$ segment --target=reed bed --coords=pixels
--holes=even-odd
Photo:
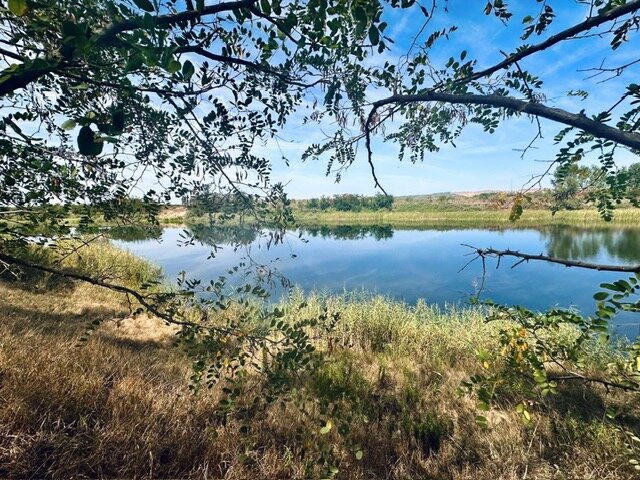
[[[333,211],[321,212],[298,211],[294,216],[301,226],[318,225],[358,225],[387,224],[395,227],[418,228],[438,227],[443,228],[507,228],[511,229],[558,226],[572,226],[588,228],[640,228],[640,209],[618,209],[612,221],[604,222],[597,211],[592,209],[586,210],[562,211],[553,214],[548,210],[525,210],[521,218],[516,221],[509,220],[509,212],[504,210],[419,211],[337,212]]]

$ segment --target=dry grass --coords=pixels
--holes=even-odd
[[[566,390],[536,410],[532,426],[524,426],[508,400],[489,414],[490,428],[482,429],[475,422],[476,409],[473,399],[455,394],[460,382],[479,368],[473,351],[492,342],[490,329],[477,311],[440,311],[421,303],[415,309],[380,298],[308,297],[302,315],[317,313],[323,306],[342,312],[342,318],[331,338],[318,339],[327,360],[317,373],[303,378],[300,393],[307,401],[306,416],[294,402],[276,403],[253,415],[250,408],[240,408],[225,419],[217,405],[221,394],[216,389],[192,395],[188,389],[189,364],[178,349],[170,347],[173,330],[150,318],[126,319],[128,312],[121,297],[88,285],[67,285],[54,289],[37,289],[20,283],[0,283],[0,477],[200,478],[248,479],[321,478],[327,473],[319,452],[325,448],[338,471],[335,478],[354,479],[559,479],[632,479],[620,435],[602,419],[604,405],[624,405],[633,397],[580,387]],[[105,323],[83,348],[76,345],[86,323],[97,318]],[[247,380],[240,403],[248,405],[261,391],[258,379]],[[318,431],[328,418],[348,424],[349,434],[339,435],[335,427],[327,436]],[[628,405],[626,418],[628,426],[637,428],[638,406]],[[303,299],[293,296],[286,305],[290,312]],[[332,405],[333,414],[322,414],[319,404]],[[360,447],[365,455],[359,462],[353,453]]]

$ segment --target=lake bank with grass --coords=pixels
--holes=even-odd
[[[394,479],[425,478],[469,480],[480,478],[509,479],[532,478],[633,479],[624,433],[604,415],[609,408],[619,410],[627,428],[639,427],[640,408],[633,394],[575,382],[561,385],[557,394],[529,406],[534,422],[525,424],[516,409],[520,389],[528,388],[524,378],[502,385],[503,394],[485,415],[487,426],[477,423],[478,407],[474,397],[458,393],[462,381],[486,370],[478,352],[497,348],[496,324],[485,324],[482,312],[476,308],[442,309],[422,302],[412,306],[380,296],[352,297],[295,293],[282,300],[283,322],[293,322],[325,311],[341,313],[331,331],[311,331],[321,362],[316,370],[301,373],[293,390],[258,414],[252,414],[255,397],[262,395],[265,380],[255,373],[237,384],[240,392],[232,406],[225,402],[225,391],[203,388],[194,394],[190,389],[191,363],[183,350],[172,346],[176,331],[150,315],[130,316],[126,296],[99,287],[32,273],[26,280],[5,279],[0,282],[0,331],[0,397],[0,475],[18,477],[92,477],[269,479],[278,478]],[[102,241],[88,246],[81,256],[69,256],[61,265],[75,272],[98,274],[134,289],[158,276],[157,268]],[[585,365],[595,370],[616,359],[616,353],[594,345]],[[95,320],[102,324],[81,348],[78,340]]]
[[[435,210],[409,211],[396,210],[386,211],[337,212],[333,211],[323,212],[299,211],[294,213],[295,218],[300,226],[338,225],[362,225],[385,224],[398,228],[434,227],[447,228],[491,228],[512,229],[538,227],[571,226],[586,228],[640,228],[640,209],[616,209],[614,219],[606,223],[595,209],[552,212],[548,210],[540,210],[525,209],[521,217],[515,221],[509,220],[509,211],[501,210],[476,210],[444,211]]]
[[[487,228],[510,229],[539,227],[570,226],[586,228],[640,228],[640,209],[626,205],[615,210],[612,221],[604,221],[595,207],[587,207],[577,210],[561,210],[554,213],[549,208],[538,205],[531,207],[525,207],[522,215],[517,221],[510,220],[510,209],[500,208],[491,203],[428,203],[405,198],[395,202],[391,209],[348,211],[307,209],[302,201],[293,201],[292,206],[296,224],[301,227],[348,225],[388,225],[398,229],[403,228]],[[160,225],[209,224],[209,216],[200,213],[195,209],[179,206],[168,206],[160,211],[158,218]]]

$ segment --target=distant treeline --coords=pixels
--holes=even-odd
[[[296,202],[302,209],[323,211],[332,209],[338,211],[350,211],[357,212],[363,210],[390,210],[394,202],[394,197],[390,195],[386,195],[378,194],[372,197],[353,194],[344,194],[327,197],[313,198]]]

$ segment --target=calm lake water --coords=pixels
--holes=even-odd
[[[482,283],[483,269],[479,259],[460,271],[471,258],[469,248],[460,244],[467,244],[479,247],[510,248],[533,254],[541,253],[557,257],[604,263],[640,264],[640,230],[584,230],[569,228],[510,230],[394,230],[389,226],[320,228],[287,234],[283,243],[267,247],[268,241],[259,231],[235,227],[216,228],[194,227],[193,232],[200,241],[185,246],[181,228],[158,229],[146,239],[124,234],[116,243],[162,267],[167,278],[174,279],[184,270],[190,278],[215,279],[249,256],[255,264],[252,271],[255,275],[276,269],[293,283],[305,291],[318,290],[323,292],[368,291],[414,304],[419,298],[440,305],[468,302],[470,295],[476,294]],[[505,258],[498,269],[494,260],[488,261],[481,298],[507,304],[521,304],[533,309],[544,309],[554,306],[572,306],[589,315],[594,309],[593,294],[601,283],[624,278],[621,274],[592,271],[539,262],[529,262],[510,268],[518,260]],[[633,339],[639,332],[640,315],[626,314],[616,319],[616,331]],[[276,286],[272,295],[277,298],[285,290]],[[244,284],[247,279],[231,277],[229,281]],[[214,258],[206,258],[212,253],[212,245],[218,245]]]

